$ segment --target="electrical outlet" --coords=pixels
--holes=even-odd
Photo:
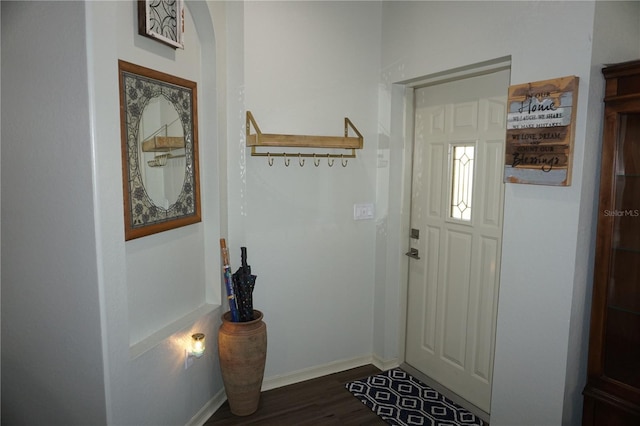
[[[185,350],[185,354],[184,367],[185,370],[189,368],[193,365],[194,361],[194,357],[190,356],[189,352],[186,348]]]

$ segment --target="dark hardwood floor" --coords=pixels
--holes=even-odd
[[[253,415],[243,417],[235,416],[230,412],[228,403],[223,404],[212,417],[208,419],[205,425],[276,425],[281,426],[296,425],[340,425],[344,426],[363,425],[385,425],[387,424],[355,397],[344,387],[347,382],[379,373],[379,369],[371,365],[367,365],[353,369],[263,392],[258,409]]]

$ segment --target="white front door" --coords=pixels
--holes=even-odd
[[[494,353],[496,316],[500,266],[504,185],[502,180],[504,161],[506,98],[509,82],[509,70],[489,74],[417,89],[415,93],[415,123],[411,215],[413,257],[410,261],[409,273],[405,359],[408,364],[489,414]]]

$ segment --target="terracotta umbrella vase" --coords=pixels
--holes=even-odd
[[[258,310],[254,310],[253,320],[244,322],[232,322],[231,312],[226,312],[222,317],[222,323],[219,329],[218,338],[218,347],[221,370],[226,393],[231,412],[238,416],[247,416],[254,413],[258,407],[265,367],[267,343],[267,331],[262,312]]]

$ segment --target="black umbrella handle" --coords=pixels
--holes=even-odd
[[[241,247],[241,263],[243,268],[245,268],[247,265],[247,251],[246,247]]]
[[[251,275],[251,268],[247,263],[247,248],[245,247],[241,247],[241,267],[243,271],[246,275]]]

